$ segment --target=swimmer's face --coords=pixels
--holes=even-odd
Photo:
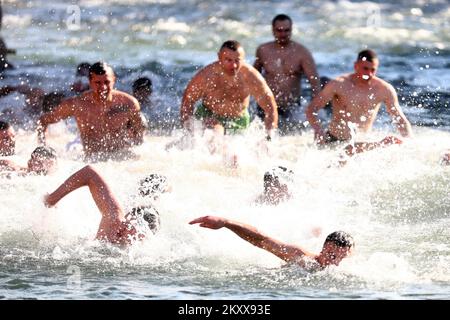
[[[323,248],[321,253],[325,258],[325,263],[328,265],[339,265],[341,261],[352,253],[352,248],[344,247],[337,246],[335,243],[331,242],[326,242]]]
[[[219,58],[219,62],[222,67],[225,74],[231,76],[236,75],[240,69],[245,58],[245,53],[243,48],[239,47],[237,51],[232,50],[227,48],[222,49],[218,54]]]
[[[374,59],[373,62],[371,62],[364,60],[360,60],[356,61],[354,65],[355,73],[357,77],[367,81],[371,80],[376,74],[379,64],[379,63],[378,59]]]
[[[15,133],[13,128],[9,127],[8,129],[4,130],[0,130],[0,154],[5,155],[10,155],[14,154],[15,146]]]
[[[90,86],[93,92],[99,97],[101,101],[106,101],[111,99],[111,94],[114,87],[115,81],[115,77],[112,71],[108,70],[105,74],[102,75],[92,74],[90,80]]]
[[[288,20],[276,20],[272,28],[272,31],[276,42],[281,45],[285,45],[289,44],[291,38],[292,32],[292,23]]]
[[[55,167],[57,162],[56,159],[48,158],[43,157],[37,154],[33,153],[30,158],[28,162],[28,171],[31,172],[39,174],[46,175],[49,171]]]

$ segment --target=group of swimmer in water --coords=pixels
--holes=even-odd
[[[396,91],[392,85],[376,76],[380,60],[374,51],[367,49],[358,53],[352,73],[341,75],[322,86],[312,55],[307,48],[291,39],[293,25],[290,16],[279,14],[272,21],[273,40],[257,47],[255,65],[246,64],[244,48],[237,40],[226,40],[219,49],[217,60],[198,71],[188,83],[183,96],[180,111],[180,120],[187,136],[193,135],[195,120],[200,120],[205,129],[212,129],[213,138],[210,145],[215,145],[224,135],[242,132],[250,125],[249,105],[252,96],[258,105],[258,115],[264,123],[267,140],[272,140],[278,127],[281,135],[298,130],[299,124],[292,112],[301,105],[301,80],[304,75],[311,86],[312,99],[306,109],[306,117],[313,130],[316,143],[320,146],[342,146],[347,156],[395,144],[401,144],[402,140],[394,136],[388,136],[378,142],[352,141],[353,128],[363,132],[371,130],[382,103],[403,138],[412,137],[411,125],[400,108]],[[78,67],[78,79],[71,88],[77,95],[69,98],[46,94],[41,90],[24,86],[0,88],[0,96],[16,91],[29,95],[28,109],[43,108],[35,121],[40,145],[33,152],[26,168],[6,159],[0,160],[0,170],[24,174],[49,174],[56,163],[56,151],[46,144],[46,133],[49,125],[71,117],[75,119],[86,161],[104,161],[110,159],[133,159],[132,147],[142,143],[147,123],[140,113],[142,105],[148,104],[152,88],[151,79],[139,79],[133,86],[133,95],[114,89],[116,78],[112,68],[103,61],[91,65],[83,64]],[[145,223],[153,233],[159,228],[159,215],[152,205],[139,206],[126,213],[99,172],[90,164],[72,175],[55,190],[45,196],[44,202],[49,208],[55,205],[65,196],[83,186],[87,186],[102,216],[96,238],[115,244],[130,244],[145,237],[136,227],[136,223]],[[284,243],[260,232],[252,226],[225,218],[205,215],[189,222],[210,229],[227,228],[248,242],[271,253],[288,262],[294,262],[305,268],[322,269],[330,265],[337,265],[353,251],[354,241],[351,235],[339,230],[328,235],[319,254],[313,254],[298,246]],[[290,198],[290,192],[285,178],[293,174],[288,168],[276,167],[264,175],[264,192],[257,201],[273,205]],[[140,181],[140,196],[155,198],[171,189],[166,177],[154,173]],[[15,131],[7,121],[0,121],[0,155],[9,156],[15,154]],[[328,129],[322,127],[317,113],[331,102],[332,114]],[[450,164],[449,154],[444,157],[443,162]],[[88,77],[88,82],[83,84],[82,77]]]

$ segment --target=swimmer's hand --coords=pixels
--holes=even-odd
[[[226,222],[226,219],[220,217],[210,216],[205,216],[193,220],[188,223],[191,224],[199,224],[200,227],[208,228],[213,229],[219,229],[225,226]]]
[[[56,205],[57,201],[55,201],[54,197],[51,196],[53,195],[48,193],[44,196],[43,201],[45,206],[49,208],[50,208]]]
[[[267,130],[266,141],[273,141],[276,135],[276,129],[269,129],[271,130]]]

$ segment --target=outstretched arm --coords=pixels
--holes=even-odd
[[[45,205],[49,207],[56,205],[63,197],[75,190],[84,186],[88,186],[95,202],[103,217],[111,219],[114,221],[119,221],[122,208],[106,182],[91,165],[89,165],[84,167],[72,175],[53,192],[47,195],[44,200]]]
[[[232,231],[243,239],[254,245],[267,251],[288,262],[293,261],[306,255],[311,255],[298,246],[290,245],[281,242],[261,233],[255,228],[251,226],[224,218],[212,216],[205,216],[193,220],[188,224],[199,224],[201,227],[213,229],[219,229],[224,227]]]

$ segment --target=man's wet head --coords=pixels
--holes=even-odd
[[[346,257],[351,254],[354,247],[355,246],[353,237],[349,234],[343,231],[335,231],[327,236],[325,241],[320,255],[323,259],[324,265],[337,265]]]
[[[150,197],[157,198],[161,194],[170,191],[171,188],[168,182],[167,177],[159,174],[150,174],[144,178],[140,180],[139,184],[138,193],[143,197]]]
[[[293,180],[294,172],[282,166],[277,166],[264,174],[264,194],[268,201],[275,204],[279,203],[282,199],[286,199],[290,197],[289,185],[293,184]]]
[[[54,168],[57,162],[57,157],[56,152],[53,148],[46,146],[40,146],[35,149],[31,154],[31,156],[28,162],[28,168],[29,172],[36,173],[36,174],[45,175]]]
[[[149,101],[150,97],[152,93],[152,80],[146,77],[141,77],[134,81],[132,85],[133,96],[141,103]]]
[[[96,98],[103,102],[108,101],[112,98],[112,93],[114,86],[116,78],[113,69],[108,65],[104,62],[97,62],[92,65],[89,70],[89,80],[90,86]]]
[[[356,61],[354,64],[355,73],[357,77],[366,81],[370,80],[375,76],[378,69],[379,64],[379,60],[375,52],[371,50],[364,50],[359,53]]]
[[[135,221],[136,224],[143,224],[149,228],[154,234],[159,230],[160,226],[160,216],[157,210],[151,205],[147,205],[145,206],[141,206],[132,208],[130,212],[126,215],[127,221]]]
[[[286,46],[290,43],[292,32],[292,21],[290,17],[284,14],[280,14],[276,16],[275,16],[272,21],[272,30],[276,43],[282,46]]]
[[[229,76],[235,76],[239,71],[245,58],[245,52],[243,48],[239,42],[234,40],[229,40],[224,42],[221,47],[218,54],[219,62],[222,67],[224,73]]]

